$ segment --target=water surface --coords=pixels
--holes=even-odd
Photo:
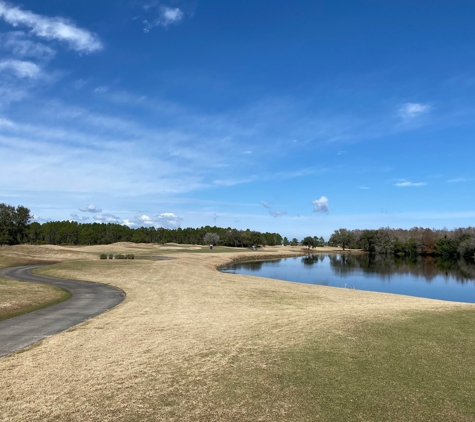
[[[303,283],[381,292],[392,293],[444,300],[475,303],[475,263],[462,260],[446,260],[428,257],[405,258],[380,255],[360,254],[319,254],[261,262],[253,262],[234,264],[223,267],[220,271]]]

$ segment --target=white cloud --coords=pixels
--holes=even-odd
[[[137,219],[144,223],[142,224],[153,225],[154,222],[152,218],[146,215],[143,215]]]
[[[32,12],[23,10],[9,3],[0,0],[0,18],[2,18],[8,23],[15,27],[22,26],[29,28],[32,34],[50,40],[54,40],[66,42],[71,49],[81,52],[89,53],[103,49],[102,43],[95,34],[83,29],[77,27],[69,20],[59,17],[52,18],[39,15]]]
[[[174,8],[162,5],[158,7],[158,17],[152,21],[146,20],[143,21],[144,27],[144,32],[147,33],[153,28],[159,26],[166,28],[171,25],[175,25],[179,23],[183,20],[184,14],[182,10],[178,8]],[[144,6],[144,9],[147,11],[154,8],[154,4]]]
[[[180,227],[181,222],[183,219],[179,217],[172,213],[163,213],[161,214],[156,216],[156,219],[161,227],[168,228],[176,228]]]
[[[97,213],[101,213],[102,211],[102,209],[97,207],[94,205],[87,205],[87,206],[79,208],[80,211],[83,212]]]
[[[431,110],[431,106],[429,105],[418,103],[405,103],[399,108],[398,112],[401,117],[406,120],[410,120],[427,113]]]
[[[395,186],[400,187],[417,187],[424,186],[427,184],[423,182],[414,182],[406,181],[402,181],[397,183],[396,182]]]
[[[127,219],[124,219],[123,224],[129,227],[133,227],[137,226],[137,223],[134,222]]]
[[[364,190],[369,190],[370,188],[366,186],[360,186],[359,189]]]
[[[448,183],[456,183],[465,182],[468,180],[465,178],[454,178],[456,179],[451,179],[446,182]]]
[[[76,221],[80,222],[85,221],[89,219],[89,217],[81,216],[76,215],[78,214],[70,214],[71,220],[72,221]]]
[[[15,57],[30,57],[48,60],[52,58],[56,53],[54,49],[41,43],[32,41],[23,31],[13,31],[4,34],[0,34],[0,48],[11,52]]]
[[[153,227],[174,228],[178,228],[183,220],[181,217],[179,217],[173,213],[163,213],[152,217],[145,214],[139,216],[132,219],[124,219],[122,223],[130,227],[138,227],[143,226],[148,227],[155,226]]]
[[[98,221],[101,221],[107,223],[115,223],[119,224],[122,223],[122,219],[112,214],[106,213],[102,214],[99,214],[94,216],[93,218]]]
[[[321,196],[321,198],[311,202],[314,206],[314,210],[313,211],[317,213],[327,213],[330,211],[328,198],[324,196]]]
[[[0,61],[0,71],[8,71],[12,72],[16,76],[20,78],[27,78],[34,79],[38,77],[41,71],[38,65],[32,62],[12,59]]]

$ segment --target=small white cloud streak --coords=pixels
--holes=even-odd
[[[403,182],[396,183],[395,186],[400,187],[417,187],[424,186],[427,184],[423,182],[419,182],[401,181]]]
[[[286,215],[287,213],[286,211],[276,210],[269,210],[269,214],[275,218],[277,218]]]
[[[102,211],[102,209],[97,207],[94,205],[87,205],[87,206],[79,208],[80,211],[83,212],[97,213],[101,213]]]
[[[12,59],[0,61],[0,71],[9,71],[19,78],[25,78],[34,79],[39,76],[41,71],[38,65],[32,62],[28,61],[24,61]]]
[[[431,107],[432,106],[424,104],[418,103],[405,103],[399,108],[398,112],[401,117],[406,120],[410,120],[415,118],[430,111]]]
[[[324,196],[321,196],[320,199],[312,201],[313,206],[314,204],[314,208],[313,212],[318,213],[327,213],[330,211],[328,198]]]
[[[260,205],[263,205],[266,209],[270,209],[271,207],[272,206],[268,203],[264,201],[259,202],[262,204]]]
[[[52,18],[39,15],[32,12],[23,10],[9,3],[0,0],[0,18],[2,18],[8,23],[15,27],[20,26],[25,26],[29,28],[32,34],[45,39],[66,42],[71,49],[81,52],[88,53],[94,52],[103,49],[102,44],[96,35],[86,30],[79,28],[68,20],[60,17],[54,17]]]
[[[286,215],[287,213],[286,211],[276,210],[272,209],[272,205],[264,201],[261,201],[260,204],[265,208],[268,210],[269,214],[275,218],[277,218]]]

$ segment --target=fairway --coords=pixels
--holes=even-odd
[[[475,421],[475,408],[471,399],[475,391],[474,373],[475,313],[473,306],[401,296],[284,282],[217,272],[216,267],[235,259],[298,253],[298,248],[267,248],[258,252],[234,250],[197,253],[197,248],[163,249],[155,245],[120,244],[100,247],[69,247],[23,246],[4,248],[3,255],[62,261],[38,272],[50,276],[94,281],[120,287],[127,295],[123,303],[109,312],[47,339],[28,350],[0,359],[0,372],[4,386],[0,391],[1,420],[16,421],[32,420],[79,421],[293,421],[390,420]],[[109,252],[172,256],[175,260],[98,260],[98,253]]]

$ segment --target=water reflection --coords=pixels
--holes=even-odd
[[[435,278],[440,276],[452,279],[459,283],[473,282],[475,279],[475,267],[474,262],[466,262],[463,258],[457,261],[436,257],[424,256],[408,257],[388,256],[380,254],[346,254],[338,255],[326,255],[332,268],[339,276],[344,277],[353,275],[357,272],[362,272],[365,274],[377,274],[381,277],[389,279],[395,275],[401,275],[408,274],[424,279],[429,283]],[[313,256],[305,257],[306,261],[319,261],[322,256],[315,255]]]
[[[475,302],[475,262],[462,259],[457,261],[431,257],[400,257],[366,254],[317,254],[293,258],[281,259],[264,262],[249,262],[223,267],[221,271],[306,283],[384,292],[466,302]]]

